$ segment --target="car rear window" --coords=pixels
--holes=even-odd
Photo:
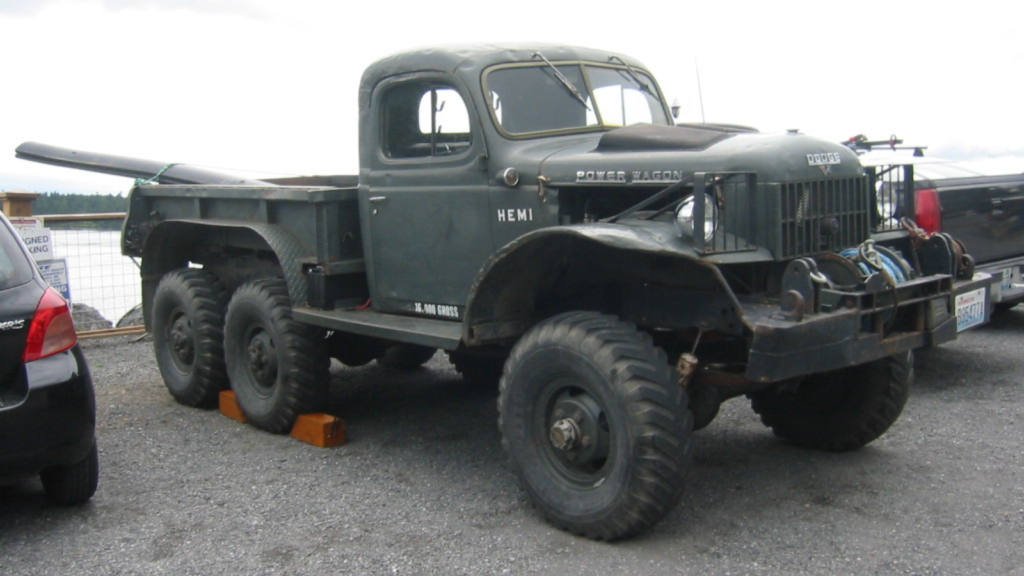
[[[15,231],[4,222],[0,222],[0,291],[16,286],[21,285],[31,280],[33,276],[32,269],[33,264],[25,254],[20,245],[20,240],[17,236]]]

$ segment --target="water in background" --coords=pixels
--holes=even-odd
[[[132,308],[141,302],[141,280],[139,270],[135,263],[120,252],[120,231],[80,230],[52,230],[53,248],[56,258],[65,258],[67,262],[71,299],[75,304],[84,304],[96,309],[114,325]]]

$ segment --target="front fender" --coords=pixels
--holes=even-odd
[[[742,310],[735,296],[715,264],[698,256],[677,234],[672,224],[658,221],[631,221],[627,223],[598,223],[551,227],[532,232],[513,241],[498,251],[487,261],[472,286],[466,310],[463,338],[467,344],[476,345],[513,340],[538,321],[562,310],[559,302],[621,315],[628,299],[621,294],[649,288],[660,293],[677,288],[692,294],[707,294],[709,298],[727,299],[734,310]],[[682,314],[701,315],[700,310],[690,310]],[[650,322],[657,326],[659,317]]]

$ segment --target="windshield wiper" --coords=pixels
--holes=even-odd
[[[629,75],[638,86],[642,90],[653,96],[655,96],[654,92],[648,84],[643,81],[637,73],[634,68],[617,56],[611,55],[613,56],[609,56],[609,61],[612,62],[617,61],[625,67]]]
[[[586,100],[574,84],[559,71],[557,67],[552,64],[546,57],[539,52],[534,52],[532,55],[533,58],[540,58],[550,67],[556,77],[566,88],[573,95],[585,106],[588,111],[591,109]]]

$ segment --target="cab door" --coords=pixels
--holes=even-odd
[[[364,176],[359,193],[370,260],[368,265],[374,309],[460,321],[472,282],[493,250],[486,170],[486,149],[468,93],[454,80],[435,74],[413,74],[382,82],[370,102],[379,113],[375,126],[363,126],[376,134],[375,151],[364,157]]]

